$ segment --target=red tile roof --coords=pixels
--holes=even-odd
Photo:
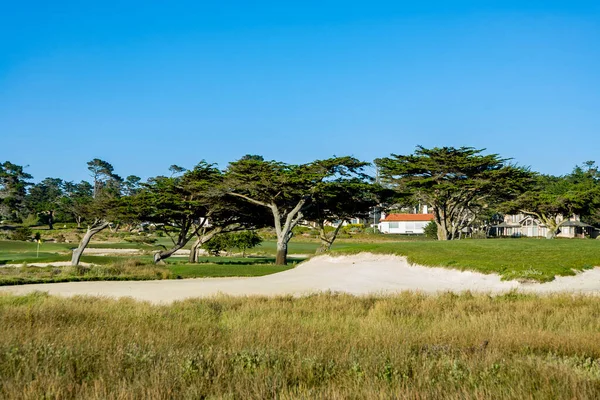
[[[430,221],[434,219],[434,214],[390,214],[386,216],[386,218],[381,220],[382,222],[393,221]]]

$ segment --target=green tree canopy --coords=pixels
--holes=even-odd
[[[353,218],[368,219],[377,206],[381,207],[397,194],[393,191],[385,188],[377,183],[373,183],[370,177],[351,177],[325,181],[319,184],[315,190],[310,203],[304,212],[304,218],[316,224],[319,231],[319,236],[321,244],[318,253],[329,251],[337,236],[343,224]],[[325,229],[327,224],[335,225],[335,229],[329,232]]]
[[[39,183],[32,185],[29,189],[26,200],[28,210],[40,216],[43,221],[48,224],[49,229],[52,231],[56,213],[61,210],[62,198],[64,195],[64,182],[59,178],[46,178]]]
[[[168,177],[162,176],[151,179],[137,195],[141,220],[154,222],[164,227],[165,232],[172,238],[173,246],[155,254],[155,262],[159,262],[168,257],[188,243],[193,237],[197,237],[197,242],[193,246],[190,258],[194,261],[200,246],[218,233],[228,232],[243,229],[250,229],[262,226],[264,212],[256,212],[257,206],[250,206],[244,202],[229,198],[223,190],[223,174],[216,166],[202,161],[191,170],[187,170],[180,175]]]
[[[303,211],[311,203],[320,184],[326,181],[338,178],[360,175],[362,170],[367,163],[362,162],[352,157],[335,157],[306,164],[290,164],[274,161],[265,161],[261,156],[245,156],[240,160],[230,163],[226,171],[225,185],[232,196],[243,199],[248,202],[265,208],[270,212],[277,237],[277,251],[276,264],[284,266],[287,262],[287,250],[289,241],[293,234],[293,229],[304,217]]]
[[[517,197],[530,186],[532,177],[528,169],[509,164],[509,159],[500,158],[497,154],[482,155],[483,150],[470,147],[437,147],[429,149],[418,145],[416,151],[410,155],[393,155],[375,161],[385,182],[394,186],[400,191],[412,196],[419,201],[432,206],[435,219],[438,229],[438,240],[449,240],[459,238],[459,232],[478,216],[482,211],[500,203]]]
[[[19,221],[22,217],[22,212],[25,208],[25,198],[27,191],[27,187],[32,184],[28,181],[34,178],[30,174],[24,171],[24,167],[10,162],[6,161],[0,164],[0,218],[5,218],[10,220]]]
[[[553,238],[559,232],[560,228],[571,217],[575,215],[585,218],[587,217],[592,223],[600,208],[600,176],[594,163],[587,162],[587,167],[576,166],[571,174],[559,177],[539,174],[535,178],[535,185],[530,189],[511,201],[502,204],[502,211],[509,213],[523,213],[533,216],[548,228],[548,238]]]

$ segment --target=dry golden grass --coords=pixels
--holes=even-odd
[[[62,299],[39,294],[22,297],[0,295],[0,398],[108,398],[131,399],[211,398],[475,398],[488,399],[559,398],[600,399],[600,300],[595,297],[507,295],[495,297],[471,294],[430,296],[407,293],[391,297],[355,297],[347,295],[321,295],[299,298],[222,298],[187,301],[167,306],[154,306],[129,300],[112,300],[93,298]]]

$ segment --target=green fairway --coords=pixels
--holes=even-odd
[[[0,268],[0,286],[20,284],[102,280],[134,280],[165,279],[179,279],[213,277],[240,277],[263,276],[288,270],[294,267],[293,262],[287,266],[278,266],[271,264],[260,264],[256,263],[244,264],[236,263],[230,264],[226,263],[216,264],[210,263],[194,264],[172,263],[165,265],[152,265],[149,259],[144,264],[134,260],[125,261],[112,259],[104,264],[88,267],[59,267],[50,265],[46,267],[25,266],[21,267],[8,267]]]
[[[573,275],[577,272],[600,265],[600,240],[578,239],[550,240],[542,239],[490,239],[486,240],[473,240],[379,243],[339,243],[334,246],[332,254],[348,254],[367,252],[402,255],[407,257],[409,262],[427,266],[449,267],[461,270],[471,270],[487,273],[497,273],[506,279],[528,279],[538,281],[550,281],[557,275],[564,276]]]
[[[310,241],[293,240],[289,243],[288,250],[288,254],[292,255],[295,254],[307,254],[311,255],[315,253],[319,246],[319,244],[316,240]],[[256,247],[253,251],[262,253],[276,255],[276,241],[272,240],[265,240],[260,245]]]
[[[505,279],[516,279],[538,281],[542,282],[552,280],[556,275],[565,276],[600,265],[600,240],[558,239],[554,240],[536,239],[505,239],[438,241],[413,240],[401,241],[383,240],[377,241],[375,236],[371,241],[354,239],[339,240],[333,246],[331,255],[350,254],[366,252],[401,255],[407,257],[409,262],[427,266],[435,266],[499,274]],[[209,271],[204,275],[200,272],[192,272],[188,275],[182,271],[173,274],[177,276],[242,276],[262,275],[267,271],[277,271],[266,267],[274,262],[276,242],[269,240],[251,251],[262,256],[241,257],[237,256],[225,257],[202,257],[199,262],[223,266]],[[4,264],[42,263],[64,261],[69,261],[72,244],[58,243],[43,243],[40,248],[39,259],[36,255],[36,243],[0,241],[0,265]],[[144,254],[136,255],[84,256],[81,261],[105,265],[129,259],[147,264],[151,262],[151,246],[129,243],[97,243],[89,247],[104,248],[135,248],[143,250]],[[295,240],[290,243],[290,262],[295,262],[294,256],[313,255],[320,244],[314,240]],[[186,257],[173,257],[166,260],[168,265],[186,263]],[[263,270],[237,269],[233,268],[238,265],[247,267],[254,264],[264,264]]]
[[[278,266],[271,264],[247,264],[231,263],[213,264],[207,263],[205,264],[187,264],[169,265],[166,267],[171,273],[170,278],[178,279],[210,277],[239,277],[262,276],[284,271],[291,269],[294,265],[282,266]]]

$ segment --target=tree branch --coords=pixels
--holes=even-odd
[[[254,204],[269,208],[271,208],[271,205],[267,203],[263,202],[241,194],[233,192],[229,192],[229,194],[243,199]]]

